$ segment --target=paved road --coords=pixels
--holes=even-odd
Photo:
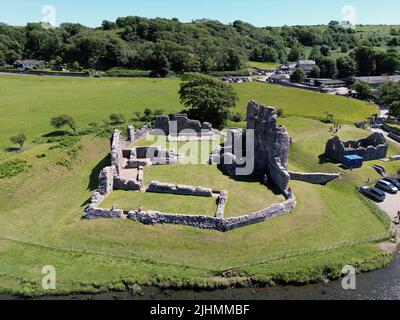
[[[393,221],[396,216],[397,216],[398,211],[400,211],[400,193],[394,195],[386,193],[386,198],[384,202],[380,203],[378,203],[378,206],[388,214]]]

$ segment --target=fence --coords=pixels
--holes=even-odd
[[[251,262],[245,264],[237,265],[222,273],[227,273],[231,271],[245,267],[268,263],[271,262],[283,259],[291,258],[314,254],[326,252],[330,251],[349,247],[362,244],[383,242],[392,238],[392,233],[389,231],[381,234],[373,235],[368,237],[345,241],[325,246],[310,248],[294,250],[283,251],[278,253],[267,256],[261,257],[256,258]]]

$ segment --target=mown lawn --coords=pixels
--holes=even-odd
[[[164,194],[139,192],[119,191],[115,191],[99,206],[105,208],[110,208],[114,205],[123,210],[133,211],[141,207],[146,210],[160,211],[166,213],[189,214],[211,216],[215,216],[216,210],[216,198]]]

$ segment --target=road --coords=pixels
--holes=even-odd
[[[400,193],[394,195],[386,193],[386,198],[384,202],[380,203],[378,203],[378,206],[388,214],[392,220],[394,220],[400,210]]]

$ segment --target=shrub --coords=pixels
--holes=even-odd
[[[124,114],[120,113],[114,113],[109,116],[109,118],[112,124],[122,124],[126,122]]]
[[[149,77],[151,72],[152,71],[146,70],[128,69],[118,68],[114,68],[109,70],[104,73],[104,76],[109,77]]]
[[[29,168],[29,166],[27,162],[23,160],[12,160],[1,163],[0,164],[0,179],[3,178],[7,178],[15,176],[23,172],[27,169]]]

